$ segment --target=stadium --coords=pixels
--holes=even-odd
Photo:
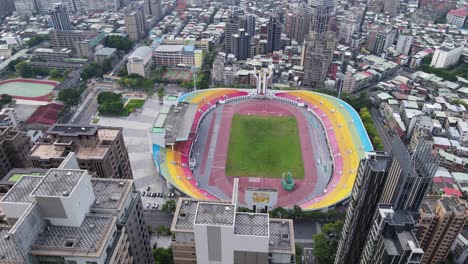
[[[286,91],[247,90],[224,88],[218,88],[191,92],[178,97],[174,96],[165,99],[165,103],[156,119],[151,132],[153,144],[153,158],[158,171],[166,180],[168,185],[193,198],[209,200],[230,200],[232,194],[234,178],[238,178],[239,204],[249,205],[254,201],[274,207],[291,207],[298,204],[303,210],[326,210],[346,201],[350,195],[356,176],[359,160],[363,158],[365,152],[373,150],[372,144],[356,111],[346,103],[332,96],[302,90]],[[293,183],[288,190],[286,186],[288,181],[286,174],[291,174]]]

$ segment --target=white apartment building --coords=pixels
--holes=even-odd
[[[447,23],[453,25],[457,27],[463,27],[466,22],[467,22],[468,12],[468,8],[462,8],[460,9],[454,9],[448,12],[448,13],[446,17]]]
[[[462,121],[458,121],[457,123],[457,127],[460,134],[460,141],[464,142],[468,142],[468,122]]]
[[[0,45],[0,58],[7,59],[11,57],[12,55],[12,51],[11,47],[7,44],[3,45]]]
[[[149,264],[154,262],[149,241],[149,236],[146,225],[143,219],[143,211],[139,192],[135,189],[133,180],[115,179],[103,179],[91,178],[87,171],[78,169],[78,162],[74,153],[70,153],[58,169],[51,169],[43,176],[23,176],[8,192],[0,202],[0,207],[6,217],[7,225],[0,225],[0,263],[25,264],[47,263],[52,264],[121,264],[142,263]]]
[[[143,46],[138,48],[128,57],[127,68],[128,74],[137,74],[145,78],[149,76],[150,72],[153,67],[153,49],[147,46]]]
[[[444,43],[441,48],[437,48],[433,56],[433,58],[431,62],[431,66],[437,68],[446,68],[455,64],[459,61],[461,55],[464,47],[464,46],[465,45],[452,43],[448,43]]]
[[[409,35],[399,35],[397,42],[396,49],[396,50],[402,54],[407,55],[408,55],[413,41],[413,36]]]
[[[295,252],[293,222],[289,219],[271,219],[268,214],[260,213],[251,213],[237,212],[237,204],[228,202],[210,202],[181,197],[178,202],[171,228],[175,238],[171,245],[173,252],[175,264],[189,263],[210,264],[226,264],[241,263],[245,264],[292,263]]]

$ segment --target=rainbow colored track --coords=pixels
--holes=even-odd
[[[289,91],[276,93],[276,97],[302,102],[307,105],[312,113],[321,120],[327,132],[327,139],[334,161],[333,174],[322,195],[313,198],[299,204],[304,210],[316,210],[330,207],[344,200],[349,197],[354,183],[359,162],[364,156],[364,152],[373,150],[372,145],[358,114],[353,108],[343,101],[331,96],[305,91]],[[161,148],[153,144],[153,155],[156,166],[162,175],[175,187],[189,196],[194,198],[210,200],[217,200],[215,196],[197,186],[197,182],[188,166],[188,162],[192,140],[177,143],[174,150]],[[190,138],[195,138],[199,123],[203,113],[208,110],[220,100],[249,95],[244,91],[233,89],[208,89],[182,95],[178,100],[198,105],[199,110],[196,115],[192,126]]]

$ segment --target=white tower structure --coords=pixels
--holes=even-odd
[[[254,73],[257,83],[256,87],[257,91],[257,94],[262,95],[266,95],[269,80],[271,79],[273,73],[273,69],[274,67],[272,64],[267,68],[254,69]]]

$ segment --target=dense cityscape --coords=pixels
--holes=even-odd
[[[347,264],[468,264],[468,0],[304,0],[258,1],[235,0],[0,0],[0,264],[254,264],[258,263]]]

